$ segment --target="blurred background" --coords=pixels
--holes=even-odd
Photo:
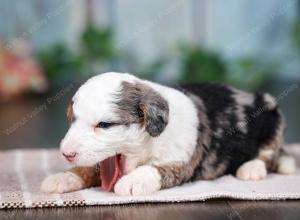
[[[68,126],[65,117],[65,109],[70,99],[80,84],[93,75],[109,71],[129,72],[144,78],[167,84],[176,84],[188,82],[217,81],[250,91],[267,91],[276,97],[287,118],[288,127],[286,137],[287,142],[300,142],[300,136],[300,0],[294,0],[181,0],[63,0],[29,0],[25,1],[11,0],[1,0],[0,5],[0,149],[25,148],[58,147],[60,139],[64,136]]]

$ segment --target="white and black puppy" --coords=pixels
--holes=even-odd
[[[144,80],[128,74],[110,72],[93,77],[81,86],[74,96],[67,112],[71,126],[61,144],[61,154],[75,167],[69,171],[60,173],[47,177],[43,182],[41,187],[42,191],[50,193],[63,193],[100,185],[106,190],[111,190],[120,195],[141,195],[150,194],[161,189],[177,186],[189,181],[214,179],[226,174],[233,174],[244,180],[257,180],[266,178],[268,172],[278,172],[284,174],[292,174],[295,170],[295,161],[281,149],[283,144],[284,120],[279,110],[275,99],[268,94],[257,93],[253,94],[218,84],[208,83],[182,86],[177,88],[168,87]]]

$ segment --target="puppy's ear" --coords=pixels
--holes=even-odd
[[[167,101],[159,94],[151,89],[151,90],[144,94],[142,94],[141,100],[139,106],[139,107],[143,114],[145,127],[146,130],[151,136],[156,137],[160,135],[164,130],[168,123],[169,109]]]
[[[139,82],[131,83],[133,82],[123,82],[122,87],[120,92],[117,96],[117,111],[120,116],[122,123],[127,124],[136,123],[140,123],[144,126],[146,131],[152,136],[155,137],[161,134],[164,130],[167,125],[168,121],[169,111],[169,107],[167,101],[157,92],[147,85]]]
[[[73,101],[71,100],[68,105],[66,112],[66,113],[68,120],[69,124],[70,124],[72,123],[74,119],[73,110]]]

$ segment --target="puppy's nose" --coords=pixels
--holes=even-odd
[[[65,153],[62,153],[63,156],[70,162],[71,162],[76,158],[77,154],[76,152],[69,152]]]

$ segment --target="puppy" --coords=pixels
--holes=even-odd
[[[228,174],[232,174],[243,180],[258,180],[266,178],[268,172],[278,172],[284,174],[291,174],[295,172],[295,160],[282,150],[285,124],[274,97],[267,94],[258,93],[254,94],[217,84],[207,83],[181,86],[176,88],[167,87],[126,74],[110,72],[93,77],[81,86],[74,96],[68,108],[67,113],[71,126],[61,143],[61,153],[68,162],[75,166],[70,170],[47,177],[43,182],[41,188],[43,192],[52,193],[62,193],[74,191],[89,187],[99,186],[108,191],[114,190],[117,195],[147,195],[159,190],[180,185],[186,182],[200,180],[210,180]]]

